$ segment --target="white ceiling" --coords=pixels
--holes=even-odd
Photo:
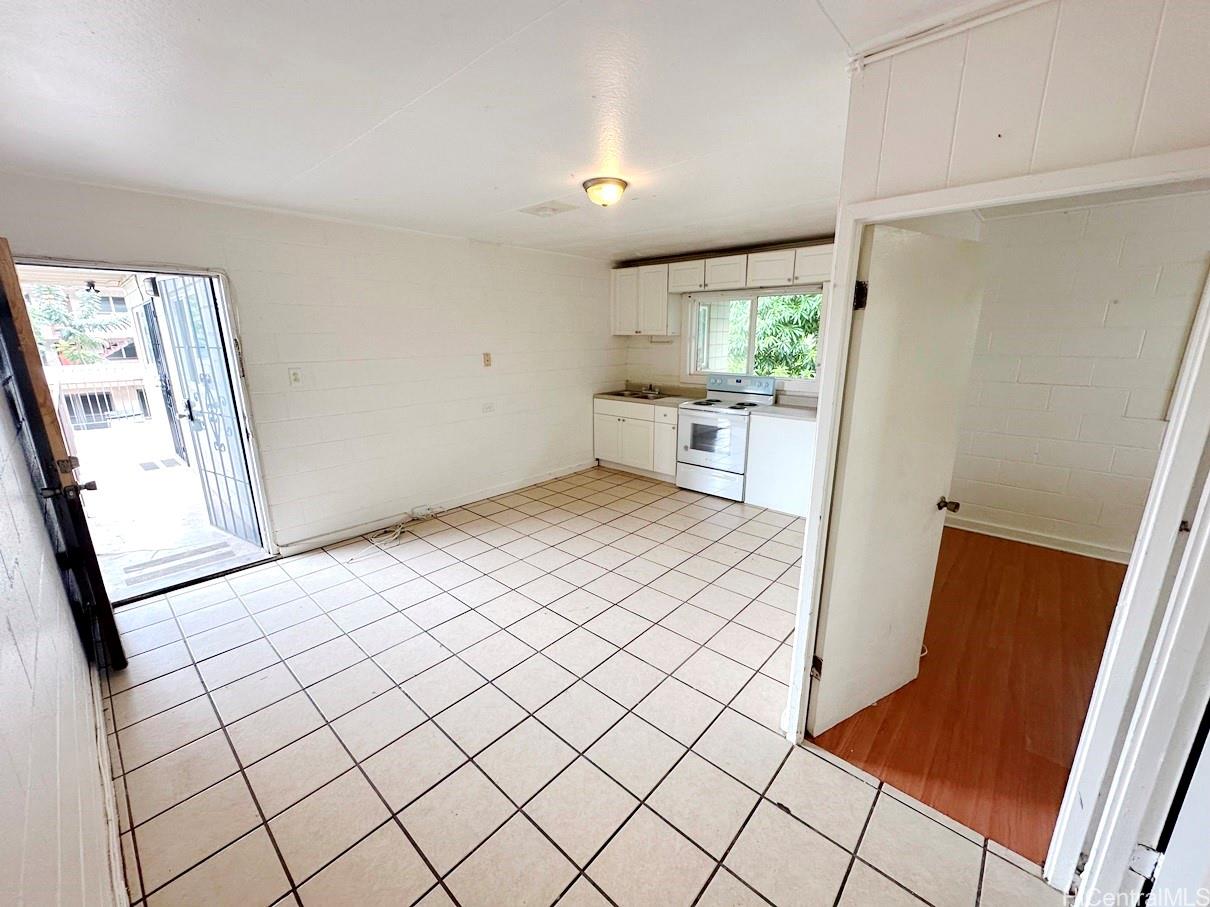
[[[344,0],[75,0],[0,0],[0,167],[70,179],[283,209],[616,260],[831,233],[838,190],[850,51],[970,3],[953,0],[749,0],[745,3],[692,0]],[[578,187],[582,179],[621,174],[633,184],[621,205],[604,211],[590,205]],[[575,209],[548,219],[518,210],[557,199]]]

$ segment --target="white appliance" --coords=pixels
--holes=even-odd
[[[806,516],[809,499],[816,440],[815,410],[795,407],[774,406],[755,410],[750,417],[747,467],[745,473],[745,503],[799,516]]]
[[[738,501],[744,499],[744,477],[746,468],[750,411],[753,407],[772,404],[775,396],[775,379],[771,377],[736,375],[710,375],[707,381],[707,398],[680,404],[678,415],[676,485],[680,487]]]

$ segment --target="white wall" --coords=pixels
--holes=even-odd
[[[853,76],[842,178],[842,201],[851,202],[1210,145],[1210,23],[1203,0],[1052,0],[952,36],[907,50],[866,66]]]
[[[110,835],[106,821],[94,697],[95,677],[81,649],[8,405],[0,404],[0,817],[0,904],[108,905],[117,903],[110,863]]]
[[[608,262],[25,177],[0,172],[0,234],[9,238],[15,254],[223,269],[228,274],[247,365],[247,376],[276,542],[289,544],[367,524],[383,524],[416,506],[485,495],[584,464],[592,458],[590,394],[620,384],[626,370],[623,339],[609,336]],[[286,382],[288,365],[303,366],[305,386],[291,389]],[[481,353],[492,352],[493,366],[482,367]]]
[[[685,339],[684,335],[665,339],[649,338],[651,337],[623,337],[626,354],[626,379],[631,382],[661,386],[684,384],[682,377]],[[687,330],[686,320],[682,317],[682,331]]]
[[[964,507],[952,524],[986,529],[1078,552],[1127,561],[1153,475],[1172,389],[1210,261],[1210,192],[1103,206],[988,219],[981,234],[989,249],[988,285],[982,310],[969,406],[964,417],[961,449],[951,493]]]

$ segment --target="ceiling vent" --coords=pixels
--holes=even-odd
[[[543,218],[553,217],[560,214],[575,210],[577,206],[560,201],[554,200],[519,209],[521,213]]]

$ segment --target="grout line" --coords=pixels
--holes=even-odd
[[[840,887],[836,895],[833,907],[838,907],[846,887],[859,851],[872,819],[873,814],[882,791],[883,783],[879,782],[877,786],[868,811],[852,851],[848,864],[842,878]]]

